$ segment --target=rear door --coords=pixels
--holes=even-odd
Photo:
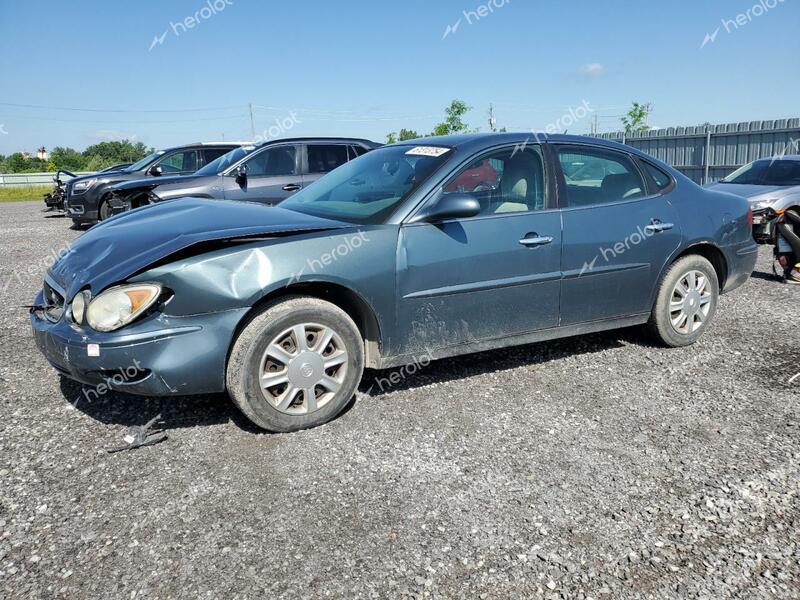
[[[561,295],[561,325],[567,325],[650,313],[652,293],[665,263],[680,243],[681,235],[676,213],[669,200],[672,185],[659,189],[648,174],[642,171],[634,158],[626,153],[591,145],[555,145],[563,218],[563,250],[562,269],[564,273]]]
[[[559,314],[561,243],[561,220],[559,210],[553,205],[554,189],[548,182],[548,173],[541,148],[533,145],[522,151],[507,146],[477,156],[450,178],[429,202],[434,202],[443,194],[471,193],[483,205],[479,216],[436,223],[404,224],[401,228],[398,254],[399,322],[404,329],[407,352],[418,352],[557,327]]]
[[[301,146],[294,144],[276,144],[255,152],[243,163],[246,170],[246,176],[238,180],[234,172],[224,176],[224,194],[226,199],[258,202],[275,206],[303,187],[303,177],[301,173]]]

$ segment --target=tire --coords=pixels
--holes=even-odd
[[[290,432],[319,426],[337,417],[350,402],[361,379],[364,367],[364,342],[358,328],[349,315],[335,305],[313,297],[291,296],[268,305],[250,320],[233,343],[226,370],[227,389],[232,401],[249,420],[262,429],[273,432]],[[296,333],[302,327],[307,341],[298,346]],[[271,386],[262,388],[261,378],[268,375]],[[325,349],[317,347],[326,342],[328,332],[332,332]],[[273,354],[285,347],[286,353]],[[328,368],[328,364],[338,362],[336,366]]]
[[[98,221],[102,222],[110,217],[109,210],[108,198],[104,198],[101,202],[98,208]]]
[[[669,347],[681,347],[693,344],[700,338],[712,323],[717,309],[719,297],[719,281],[715,269],[707,259],[698,255],[688,255],[678,260],[670,266],[662,279],[655,305],[648,323],[648,328],[656,340]],[[702,292],[698,291],[703,283],[699,275],[705,278],[704,286]],[[678,309],[678,302],[682,302],[684,313]],[[683,291],[688,293],[682,298],[678,287]],[[696,282],[693,286],[692,273]]]

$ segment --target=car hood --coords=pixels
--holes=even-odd
[[[136,179],[129,181],[125,181],[114,186],[114,191],[123,191],[141,188],[142,187],[156,187],[164,185],[187,183],[201,178],[203,176],[189,175],[176,175],[172,176],[164,176]]]
[[[49,270],[49,275],[66,291],[68,300],[86,286],[90,286],[94,294],[143,270],[150,265],[175,253],[201,243],[231,239],[348,228],[352,224],[324,219],[288,210],[256,203],[186,198],[145,207],[112,218],[92,228],[74,242]]]
[[[776,186],[762,185],[715,183],[706,187],[711,190],[727,192],[750,199],[754,199],[765,194],[771,194],[774,198],[776,191],[780,197],[787,191],[794,188],[783,186]]]

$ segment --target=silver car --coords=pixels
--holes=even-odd
[[[777,216],[788,210],[793,210],[800,215],[800,155],[773,158],[760,159],[742,167],[727,177],[707,187],[720,191],[725,191],[747,198],[750,202],[753,213],[753,230],[756,241],[760,243],[773,243],[774,223]]]

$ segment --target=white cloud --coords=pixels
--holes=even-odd
[[[599,76],[605,73],[605,68],[603,64],[597,63],[589,63],[582,66],[580,70],[580,73],[585,76]]]

